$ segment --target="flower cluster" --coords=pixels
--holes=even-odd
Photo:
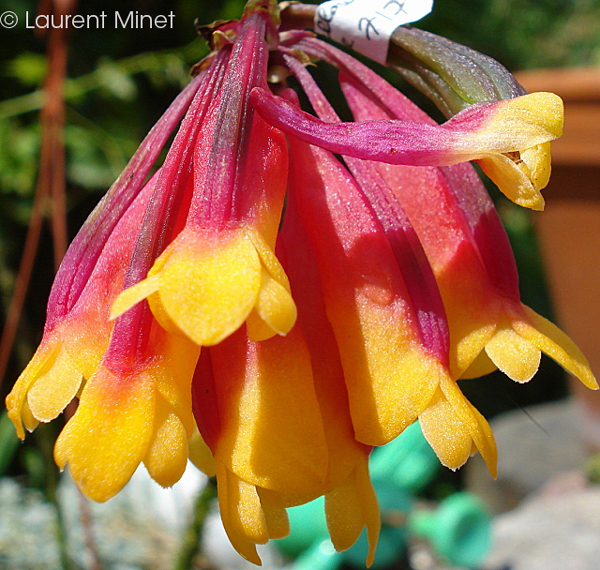
[[[377,501],[367,473],[371,447],[388,443],[416,420],[443,464],[455,470],[478,450],[494,475],[497,454],[489,425],[461,393],[457,379],[480,376],[498,367],[515,381],[526,382],[535,374],[543,351],[592,388],[597,386],[585,358],[560,330],[520,303],[516,268],[509,243],[491,201],[469,161],[476,161],[508,197],[528,207],[542,208],[540,191],[549,174],[549,141],[561,135],[562,105],[555,95],[540,93],[467,105],[439,126],[395,89],[355,59],[306,31],[280,26],[280,12],[273,0],[250,0],[241,19],[208,29],[213,53],[197,68],[195,77],[150,132],[126,168],[75,238],[55,278],[42,343],[6,401],[19,435],[57,417],[74,397],[80,404],[56,442],[55,457],[88,496],[101,502],[117,494],[141,462],[160,485],[171,486],[181,477],[194,445],[208,445],[203,468],[217,475],[221,517],[233,545],[245,558],[260,564],[255,545],[288,534],[286,508],[324,495],[328,525],[335,548],[347,549],[366,526],[373,557],[380,523]],[[339,84],[355,120],[342,123],[306,68],[318,59],[339,70]],[[179,123],[179,129],[161,167],[148,178],[162,148]],[[287,86],[291,76],[307,97],[315,114],[301,110],[297,93]]]

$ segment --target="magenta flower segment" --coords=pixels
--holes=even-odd
[[[328,526],[336,549],[347,549],[366,527],[372,561],[380,525],[377,501],[368,475],[370,449],[389,442],[416,420],[443,464],[455,470],[478,450],[495,476],[497,451],[487,422],[462,394],[457,381],[499,368],[515,381],[525,382],[535,374],[543,351],[591,388],[598,387],[584,357],[562,331],[520,303],[514,258],[494,207],[469,161],[477,161],[507,197],[524,206],[542,209],[541,191],[549,175],[549,142],[562,133],[562,104],[556,95],[540,93],[471,104],[439,126],[366,66],[302,28],[271,0],[250,0],[240,20],[209,27],[212,52],[197,68],[199,72],[150,132],[127,167],[74,239],[53,284],[42,343],[6,400],[8,409],[19,435],[57,417],[74,397],[79,405],[56,441],[55,458],[89,497],[103,502],[118,493],[142,462],[156,482],[169,487],[181,477],[189,457],[203,457],[200,467],[217,477],[221,518],[234,547],[247,559],[260,564],[255,546],[289,533],[286,508],[324,495]],[[342,122],[312,77],[307,64],[318,59],[339,71],[339,84],[355,120]],[[163,164],[147,178],[168,138],[177,130]],[[293,83],[308,97],[312,112],[302,110]]]

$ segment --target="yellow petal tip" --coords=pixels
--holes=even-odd
[[[158,276],[152,276],[121,292],[112,304],[109,316],[109,320],[114,320],[123,314],[141,301],[157,291],[159,287],[159,280]]]

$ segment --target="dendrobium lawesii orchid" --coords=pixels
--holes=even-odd
[[[553,94],[522,95],[519,87],[501,88],[509,72],[483,61],[484,79],[446,89],[444,77],[458,78],[465,72],[430,74],[450,44],[438,41],[425,66],[410,67],[437,88],[435,98],[450,118],[439,126],[366,66],[307,31],[294,3],[281,12],[273,0],[250,0],[241,19],[202,28],[214,51],[196,68],[196,75],[151,131],[132,160],[74,239],[53,284],[42,343],[6,400],[19,436],[57,417],[74,397],[80,404],[56,441],[55,458],[89,497],[102,502],[117,494],[141,462],[160,485],[171,486],[181,477],[196,441],[211,450],[202,466],[217,477],[221,517],[233,545],[247,559],[260,564],[255,546],[290,532],[285,509],[324,495],[328,525],[335,548],[347,549],[366,527],[372,560],[380,525],[378,508],[367,470],[371,447],[389,442],[416,420],[443,464],[456,470],[477,450],[495,475],[496,449],[488,423],[460,392],[457,379],[482,375],[497,367],[518,382],[534,376],[542,350],[591,387],[598,387],[585,359],[564,333],[520,303],[517,272],[506,235],[470,160],[476,160],[509,198],[531,208],[543,208],[541,193],[549,173],[549,142],[561,134],[563,106]],[[306,68],[317,59],[339,69],[341,89],[356,120],[342,123]],[[307,96],[315,115],[303,111],[287,80],[291,75]],[[149,177],[164,144],[179,126],[163,164]],[[472,96],[465,87],[472,83],[486,88]],[[421,51],[426,36],[418,36],[414,53]],[[410,32],[402,36],[403,48],[410,50]]]

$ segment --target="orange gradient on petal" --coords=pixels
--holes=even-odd
[[[125,371],[122,364],[112,371],[110,362],[105,360],[87,382],[81,395],[78,409],[60,434],[55,446],[55,460],[62,469],[68,464],[72,475],[81,490],[89,497],[97,501],[105,501],[120,491],[140,464],[144,462],[151,476],[163,486],[171,486],[182,476],[188,457],[187,443],[192,434],[193,426],[190,389],[192,375],[200,349],[184,337],[169,335],[154,322],[143,362],[132,363]]]
[[[181,332],[198,345],[209,346],[217,344],[241,327],[254,309],[260,324],[258,335],[262,337],[288,333],[296,320],[296,308],[289,292],[289,284],[275,256],[258,233],[250,229],[232,229],[219,232],[188,229],[184,230],[156,261],[147,278],[120,294],[112,307],[111,318],[115,318],[142,300],[148,298],[154,315],[166,330]],[[265,333],[265,326],[271,331]]]

